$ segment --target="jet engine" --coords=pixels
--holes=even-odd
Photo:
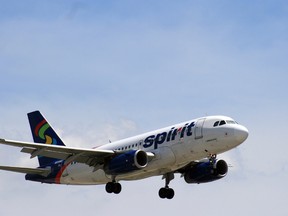
[[[213,161],[200,162],[187,169],[184,174],[184,178],[187,183],[205,183],[217,180],[221,178],[225,177],[228,171],[228,167],[227,163],[223,160],[221,160],[215,161],[217,160]]]
[[[148,157],[146,152],[141,150],[130,150],[132,151],[125,152],[116,156],[109,161],[104,168],[106,173],[111,175],[115,175],[127,173],[136,170],[141,169],[146,167],[148,163]]]

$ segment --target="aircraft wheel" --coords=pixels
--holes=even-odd
[[[105,188],[107,193],[112,193],[114,190],[114,183],[110,182],[107,183]]]
[[[167,198],[168,199],[172,199],[174,197],[175,193],[173,189],[171,188],[170,187],[167,191],[166,199]]]
[[[159,191],[159,197],[163,199],[166,198],[166,188],[161,188]]]
[[[121,191],[122,187],[120,183],[114,183],[114,192],[115,194],[119,194]]]

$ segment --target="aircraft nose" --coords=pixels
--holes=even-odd
[[[239,125],[238,126],[236,129],[235,127],[234,134],[236,137],[237,141],[241,142],[240,143],[244,142],[247,138],[249,134],[249,132],[247,128],[243,126]]]

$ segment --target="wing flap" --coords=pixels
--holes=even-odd
[[[37,148],[32,149],[32,148],[23,147],[21,151],[21,152],[31,154],[31,158],[33,158],[37,156],[42,156],[54,158],[61,159],[65,160],[72,153],[67,153],[54,151],[52,150],[48,150],[44,148],[36,149]]]
[[[51,170],[48,168],[32,168],[18,167],[4,166],[0,166],[0,170],[10,171],[15,172],[27,174],[34,174],[41,175],[45,177],[46,177],[50,174]]]

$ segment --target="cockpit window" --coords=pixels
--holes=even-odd
[[[231,120],[227,120],[227,122],[226,120],[227,124],[237,124],[235,121]]]
[[[236,121],[232,120],[228,120],[224,121],[226,120],[222,120],[220,121],[216,121],[213,126],[214,127],[215,127],[227,124],[238,124]]]
[[[223,120],[221,120],[219,126],[224,125],[227,123]]]

